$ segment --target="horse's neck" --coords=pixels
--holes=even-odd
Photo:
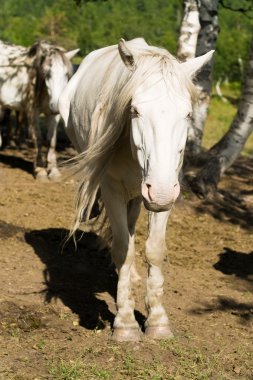
[[[50,113],[49,102],[49,96],[46,87],[45,83],[39,88],[38,89],[38,93],[35,94],[37,103],[38,107],[39,105],[40,112],[44,112],[45,114]]]
[[[117,148],[113,155],[107,171],[108,175],[123,185],[126,193],[129,197],[129,199],[139,195],[141,180],[141,170],[139,165],[137,161],[133,157],[131,147],[129,134],[126,134],[121,138]]]

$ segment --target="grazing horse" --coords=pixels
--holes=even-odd
[[[122,39],[118,45],[108,47],[92,52],[84,59],[76,73],[71,79],[60,97],[59,109],[65,123],[67,134],[80,153],[75,160],[73,170],[80,174],[80,182],[77,194],[75,221],[72,230],[73,234],[84,218],[88,220],[99,187],[112,232],[112,257],[118,271],[117,310],[113,328],[113,339],[120,341],[140,340],[140,329],[134,315],[134,302],[131,290],[131,276],[133,272],[135,251],[134,244],[134,231],[142,200],[149,213],[148,238],[146,242],[146,256],[149,267],[148,271],[146,303],[148,316],[145,325],[145,334],[153,338],[164,338],[173,336],[162,300],[164,278],[162,272],[162,264],[166,250],[165,236],[168,217],[171,209],[179,194],[180,188],[178,177],[182,163],[187,134],[188,117],[192,110],[192,102],[196,95],[196,91],[191,79],[194,75],[212,56],[212,52],[181,64],[166,50],[148,45],[141,37],[127,42]]]
[[[39,178],[56,178],[60,175],[57,166],[55,150],[56,142],[57,128],[60,118],[58,110],[58,103],[59,97],[71,76],[73,71],[72,65],[70,61],[79,50],[79,49],[67,52],[62,48],[45,41],[38,42],[29,48],[10,44],[0,41],[0,108],[18,111],[26,115],[28,122],[30,133],[33,139],[35,147],[34,173]],[[44,113],[46,118],[48,147],[46,163],[43,162],[41,149],[42,145],[42,141],[41,132],[39,124],[39,117],[40,113]]]

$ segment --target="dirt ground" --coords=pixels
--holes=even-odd
[[[211,199],[203,201],[186,192],[173,210],[167,234],[168,256],[164,264],[165,282],[164,302],[169,314],[175,337],[171,340],[154,341],[145,339],[138,343],[116,343],[111,340],[111,327],[115,313],[115,297],[117,277],[109,257],[108,248],[99,249],[99,239],[95,234],[85,233],[80,237],[76,251],[73,244],[62,245],[73,215],[74,181],[70,179],[55,183],[50,182],[42,183],[35,181],[32,175],[32,152],[25,150],[6,150],[0,152],[0,364],[0,380],[48,379],[83,380],[102,379],[198,380],[213,379],[253,379],[253,247],[253,161],[245,158],[240,158],[221,183],[219,192]],[[144,281],[134,289],[136,301],[136,317],[142,326],[146,313],[144,305],[146,266],[144,258],[144,243],[146,235],[146,214],[143,209],[137,228],[137,267]],[[59,154],[63,159],[69,155],[69,151],[65,150]]]

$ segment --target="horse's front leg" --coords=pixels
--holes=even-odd
[[[141,197],[137,197],[135,198],[130,200],[127,205],[127,209],[128,225],[129,232],[134,240],[135,228],[138,217],[140,213],[142,199]],[[141,279],[141,277],[138,272],[135,265],[135,261],[134,261],[131,268],[131,277],[132,283],[138,283]]]
[[[46,122],[48,130],[47,135],[48,146],[47,157],[47,168],[49,175],[48,175],[50,179],[54,180],[58,180],[61,175],[58,169],[57,164],[56,150],[57,136],[57,129],[60,119],[60,115],[49,115],[47,116],[46,117]]]
[[[173,336],[169,326],[169,321],[165,310],[162,304],[164,277],[162,271],[162,266],[167,249],[165,239],[167,221],[169,215],[169,211],[156,213],[149,213],[149,235],[146,244],[146,255],[149,267],[149,270],[147,282],[146,306],[148,311],[148,317],[145,324],[145,335],[158,339],[164,338],[168,338]]]
[[[128,223],[128,218],[127,205],[124,196],[123,190],[120,184],[116,181],[107,179],[103,183],[101,187],[101,191],[103,199],[110,222],[113,238],[111,251],[113,262],[115,263],[118,273],[117,298],[116,297],[117,313],[114,321],[113,330],[113,339],[117,341],[138,341],[140,338],[140,329],[134,315],[134,301],[131,289],[131,271],[134,261],[135,252],[134,243],[134,234],[129,232]]]

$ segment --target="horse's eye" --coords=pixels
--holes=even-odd
[[[191,112],[187,114],[189,115],[186,116],[186,119],[191,119],[193,115],[193,113]]]
[[[131,106],[131,112],[130,110],[131,114],[131,118],[138,118],[140,116],[137,109],[133,106]]]
[[[180,149],[179,152],[179,154],[182,154],[183,150],[184,149]]]

